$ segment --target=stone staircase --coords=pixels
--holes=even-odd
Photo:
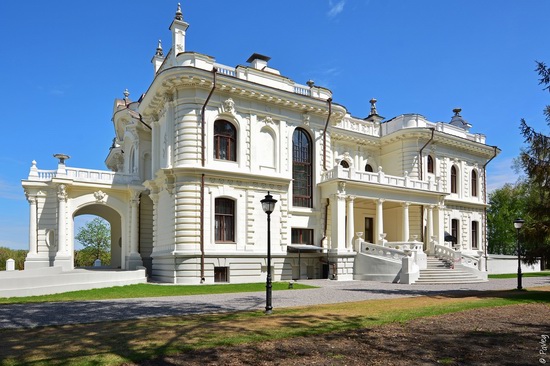
[[[485,280],[481,279],[474,274],[465,270],[457,269],[452,269],[449,263],[441,259],[434,257],[427,257],[427,269],[420,270],[420,274],[418,279],[414,284],[451,284],[474,283],[485,282]]]

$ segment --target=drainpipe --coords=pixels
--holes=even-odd
[[[152,127],[148,125],[143,121],[142,116],[140,113],[138,113],[139,119],[140,122],[151,131],[152,131]]]
[[[483,165],[483,169],[484,175],[483,180],[484,202],[486,205],[487,201],[487,192],[486,171],[486,167],[497,155],[497,146],[493,146],[494,151],[494,155]],[[483,217],[484,223],[484,243],[485,265],[485,271],[488,271],[487,250],[487,207],[484,207],[484,219]]]
[[[423,180],[423,154],[422,156],[423,151],[427,146],[429,144],[433,141],[434,137],[435,130],[434,128],[430,128],[431,132],[431,136],[430,138],[419,151],[419,176],[420,180]],[[421,208],[421,239],[423,243],[425,239],[424,220],[424,205],[422,205]]]
[[[323,237],[321,240],[320,245],[322,248],[323,240],[327,239],[326,232],[327,232],[328,214],[328,209],[330,202],[329,198],[327,198],[327,203],[325,207],[324,227],[323,232]],[[329,266],[329,273],[330,271],[330,266],[329,253],[329,249],[327,245],[327,266]]]
[[[435,130],[434,128],[430,128],[431,132],[431,137],[424,145],[420,150],[419,153],[419,176],[421,181],[423,178],[423,157],[422,153],[426,146],[432,142],[434,138],[434,134]]]
[[[327,100],[328,106],[328,114],[325,126],[323,133],[323,170],[325,171],[327,170],[326,165],[326,134],[332,111],[331,104],[332,106],[332,98],[328,98]]]
[[[201,260],[200,264],[201,278],[200,283],[204,283],[205,281],[204,269],[205,265],[204,236],[204,203],[205,175],[203,172],[201,176],[200,197],[200,204],[201,208],[200,213],[200,242]],[[202,108],[201,113],[201,164],[204,169],[205,166],[205,136],[206,132],[205,127],[205,110],[208,103],[216,87],[216,74],[217,70],[215,67],[212,69],[213,79],[213,85],[211,90]]]

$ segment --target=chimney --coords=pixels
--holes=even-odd
[[[254,53],[248,58],[247,62],[250,63],[251,67],[252,67],[259,70],[263,70],[268,67],[267,66],[268,61],[271,59],[270,57],[256,53]]]

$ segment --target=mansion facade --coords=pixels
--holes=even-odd
[[[22,183],[30,205],[29,251],[25,268],[60,266],[66,269],[74,268],[74,218],[85,213],[104,217],[111,225],[112,267],[131,270],[143,266],[155,281],[191,284],[223,282],[240,283],[266,280],[267,218],[260,201],[269,193],[278,201],[271,216],[271,250],[274,281],[306,278],[379,279],[413,283],[426,264],[426,256],[440,256],[482,274],[486,251],[486,166],[499,152],[498,148],[486,144],[484,135],[470,131],[471,125],[462,118],[457,108],[449,122],[432,122],[418,114],[405,114],[386,120],[378,114],[375,98],[371,100],[370,114],[365,118],[353,117],[344,106],[334,102],[332,92],[310,81],[301,86],[269,66],[269,57],[254,53],[243,66],[230,67],[218,63],[210,56],[186,50],[187,25],[179,7],[170,27],[172,35],[171,49],[165,53],[160,42],[152,60],[154,77],[147,91],[137,100],[131,100],[128,92],[115,101],[112,119],[115,135],[105,162],[109,170],[103,171],[69,167],[66,155],[58,154],[57,170],[40,170],[34,161],[28,177]]]

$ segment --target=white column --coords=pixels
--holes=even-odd
[[[409,241],[410,234],[409,233],[409,210],[410,202],[404,202],[403,204],[402,202],[403,212],[402,235],[402,241],[406,242]]]
[[[159,142],[160,130],[160,126],[157,120],[151,123],[152,129],[152,157],[151,161],[152,167],[152,178],[156,177],[156,173],[159,168],[160,150]]]
[[[436,238],[437,242],[442,245],[444,244],[444,227],[443,212],[443,208],[441,205],[437,205],[433,208],[435,208],[434,217],[434,223],[433,228],[434,234],[433,234]]]
[[[33,255],[38,253],[37,232],[37,198],[34,196],[29,196],[28,198],[30,214],[29,217],[29,254]]]
[[[138,252],[139,236],[139,200],[140,192],[134,191],[132,193],[132,197],[130,201],[130,253],[126,261],[126,269],[133,270],[139,266],[143,265],[142,259],[140,253]]]
[[[66,249],[66,205],[67,200],[66,185],[62,184],[58,186],[58,215],[57,219],[58,229],[58,243],[57,254],[66,254],[67,250]]]
[[[139,226],[139,218],[138,211],[139,197],[137,194],[136,197],[131,200],[131,223],[130,244],[131,254],[139,253],[138,252]]]
[[[331,215],[331,249],[341,252],[345,251],[346,246],[345,229],[344,231],[345,223],[345,196],[342,194],[334,194],[331,198],[331,208],[332,206]]]
[[[72,270],[74,267],[74,252],[68,250],[68,244],[66,228],[67,226],[67,202],[68,196],[65,183],[58,186],[57,198],[58,197],[57,233],[58,237],[57,246],[58,244],[57,252],[54,261],[54,267],[63,267],[63,270]]]
[[[380,236],[384,231],[383,216],[383,204],[385,200],[383,199],[378,199],[374,202],[376,202],[376,220],[375,235],[374,239],[375,243],[379,243],[381,239]]]
[[[347,217],[347,230],[346,235],[347,233],[346,242],[346,247],[348,251],[352,251],[353,245],[353,239],[355,230],[354,227],[354,202],[355,196],[348,196]]]
[[[432,242],[433,230],[433,211],[434,205],[429,205],[427,209],[427,226],[426,231],[427,241],[426,239],[427,246],[429,253],[433,254],[434,250]]]

